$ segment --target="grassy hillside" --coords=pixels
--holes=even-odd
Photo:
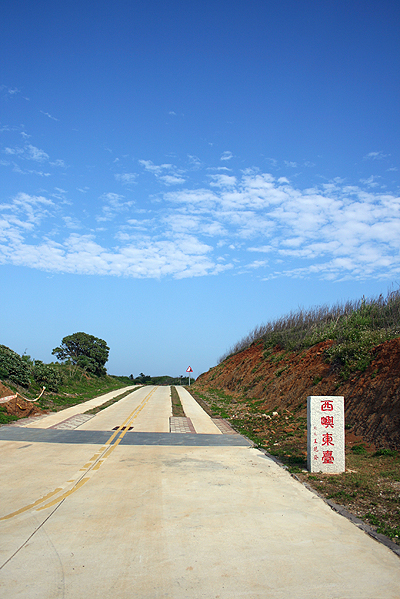
[[[300,310],[258,327],[237,343],[220,359],[220,364],[227,358],[247,348],[256,341],[262,341],[267,354],[275,348],[287,351],[300,351],[329,340],[333,342],[325,351],[324,356],[327,362],[336,367],[343,379],[348,378],[355,371],[364,372],[371,362],[374,348],[385,341],[400,337],[400,291],[394,291],[378,298],[366,299],[338,304],[332,307],[322,306],[307,310]]]

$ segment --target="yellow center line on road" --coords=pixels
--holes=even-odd
[[[26,511],[35,507],[41,503],[49,499],[53,496],[62,491],[62,488],[58,488],[31,504],[28,505],[14,512],[2,517],[0,517],[0,521],[8,519],[20,514]]]
[[[16,511],[2,517],[0,517],[0,521],[8,519],[18,515],[36,507],[38,512],[61,502],[85,484],[92,477],[87,475],[97,471],[124,437],[130,426],[143,409],[157,388],[155,386],[146,396],[139,405],[135,408],[118,428],[110,437],[97,453],[95,453],[79,472],[75,479],[71,479],[64,485],[47,494],[33,503],[23,507]],[[71,488],[50,502],[40,507],[37,507],[62,491],[69,483],[74,483]],[[115,443],[111,444],[118,434],[119,436]],[[84,474],[79,473],[84,472]]]

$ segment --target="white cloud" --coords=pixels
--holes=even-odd
[[[360,179],[360,182],[371,187],[376,187],[379,185],[378,182],[375,181],[375,177],[371,175],[368,179]]]
[[[167,186],[184,183],[186,181],[182,177],[182,171],[171,164],[155,165],[152,161],[148,160],[139,160],[139,164],[147,171],[152,173],[161,181]]]
[[[230,160],[233,156],[232,152],[228,151],[224,151],[222,155],[221,156],[220,160],[225,161]]]
[[[206,168],[200,173],[192,171],[193,180],[189,186],[190,170],[183,172],[171,163],[158,165],[151,161],[141,160],[139,165],[158,180],[158,190],[138,206],[126,195],[110,192],[98,196],[97,215],[90,214],[90,194],[81,199],[85,218],[72,214],[71,203],[65,203],[66,192],[59,183],[49,195],[42,191],[36,195],[20,193],[0,204],[0,261],[60,272],[120,275],[138,277],[184,277],[214,274],[232,267],[238,272],[259,272],[262,276],[315,277],[323,279],[386,277],[394,280],[400,271],[400,197],[394,193],[383,192],[374,176],[362,180],[362,185],[352,185],[340,178],[304,189],[297,188],[285,177],[277,178],[256,168],[235,172],[222,166],[212,172]],[[26,145],[18,155],[18,148],[9,147],[11,160],[30,155],[38,162],[47,160],[36,146]],[[117,173],[115,179],[125,184],[142,182],[136,173]],[[83,234],[66,237],[65,229],[79,229]],[[87,224],[90,216],[95,218],[99,226],[91,228]],[[137,202],[142,201],[142,190],[138,185]],[[78,190],[85,195],[89,188],[82,185]],[[255,259],[249,265],[249,251]],[[164,189],[167,184],[181,187]]]
[[[139,159],[139,164],[148,171],[153,173],[157,175],[159,175],[166,169],[171,169],[174,167],[170,164],[155,165],[152,161],[148,160],[145,160],[141,159],[140,161]]]
[[[216,175],[208,175],[211,179],[211,185],[216,187],[225,188],[235,187],[237,181],[235,176],[231,176],[220,174]]]
[[[205,188],[165,194],[164,199],[176,205],[178,210],[187,215],[197,215],[197,232],[201,232],[201,224],[211,217],[214,224],[215,235],[246,240],[259,239],[261,243],[248,245],[248,250],[253,252],[272,253],[284,261],[289,258],[312,261],[331,256],[331,261],[322,263],[316,271],[314,263],[302,270],[284,271],[297,276],[300,272],[317,273],[321,278],[339,276],[339,268],[342,264],[348,275],[356,277],[369,276],[373,273],[386,271],[386,276],[392,276],[400,265],[400,198],[390,194],[381,194],[371,191],[367,192],[356,186],[343,185],[343,180],[339,179],[318,189],[314,188],[303,191],[292,187],[284,177],[276,181],[270,174],[249,172],[236,181],[230,180],[230,188],[215,185],[216,179],[212,179],[213,192]],[[369,187],[376,182],[369,178],[366,182]]]
[[[10,202],[0,204],[0,215],[3,224],[2,228],[2,232],[5,237],[0,236],[0,240],[5,241],[12,239],[15,235],[18,239],[26,232],[32,231],[40,225],[44,219],[53,215],[55,206],[53,201],[43,196],[33,196],[20,192]]]
[[[25,159],[32,160],[40,162],[44,162],[48,160],[49,156],[47,153],[31,144],[25,144],[24,148],[17,147],[13,148],[7,147],[4,150],[5,154],[19,156]]]
[[[35,246],[25,244],[17,239],[12,249],[0,245],[0,262],[8,261],[16,265],[22,265],[54,272],[65,272],[77,274],[87,274],[158,278],[164,276],[172,276],[176,278],[183,278],[216,274],[231,267],[229,264],[225,265],[218,264],[209,257],[212,248],[189,236],[181,236],[177,241],[156,241],[148,239],[135,244],[129,244],[122,248],[107,249],[96,242],[93,236],[72,234],[62,245],[52,241]]]
[[[81,222],[80,224],[79,220],[74,217],[66,216],[62,216],[65,226],[69,229],[81,229],[82,227]]]
[[[202,166],[202,162],[201,161],[197,156],[189,155],[188,156],[189,163],[191,167],[191,168],[198,169]]]
[[[104,204],[102,210],[102,214],[96,216],[96,220],[99,222],[107,221],[113,219],[116,215],[129,209],[135,203],[132,201],[125,201],[125,197],[119,194],[113,193],[112,192],[103,194],[100,198]]]
[[[0,88],[0,90],[10,97],[12,97],[20,93],[22,91],[17,88],[15,88],[9,87],[5,85],[1,85]]]
[[[264,267],[268,264],[268,261],[264,260],[257,260],[247,265],[247,268],[252,269],[256,269]]]
[[[181,177],[173,175],[163,175],[159,177],[166,185],[183,184],[186,180]]]
[[[48,160],[49,159],[49,155],[47,153],[40,149],[30,144],[27,144],[26,149],[25,157],[28,159],[33,160],[40,162],[43,162]]]
[[[51,176],[51,173],[42,171],[40,171],[33,169],[27,169],[25,170],[21,169],[19,165],[15,163],[13,163],[13,172],[14,172],[25,175],[32,174],[39,175],[37,176],[47,177]]]
[[[383,152],[379,151],[373,151],[364,156],[364,160],[372,159],[373,160],[381,160],[391,155],[389,154],[384,154]]]
[[[55,166],[59,167],[66,168],[67,165],[65,164],[64,160],[60,159],[58,159],[50,163],[51,166]]]
[[[45,112],[41,110],[40,111],[41,113],[51,119],[55,121],[59,121],[60,120],[56,118],[51,115],[47,112]]]
[[[125,185],[132,184],[136,182],[137,174],[133,173],[125,173],[121,174],[115,174],[115,179]]]

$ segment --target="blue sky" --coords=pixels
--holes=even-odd
[[[68,2],[3,2],[0,24],[0,217],[1,343],[46,362],[63,337],[81,330],[106,340],[111,349],[108,371],[113,374],[182,374],[190,364],[196,376],[216,364],[219,356],[254,327],[295,309],[383,293],[400,282],[399,105],[400,51],[400,4],[395,1],[228,1]]]

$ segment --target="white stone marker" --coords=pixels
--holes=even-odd
[[[340,473],[345,471],[345,447],[344,424],[344,396],[308,396],[307,401],[307,467],[310,472],[335,473]]]

